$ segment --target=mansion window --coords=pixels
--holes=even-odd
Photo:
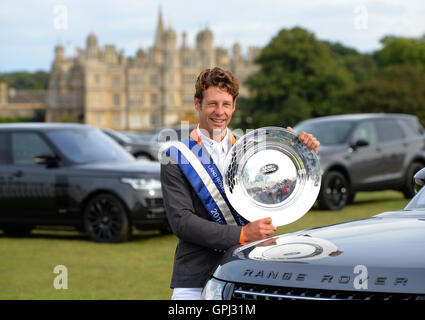
[[[142,105],[142,95],[140,94],[130,94],[129,97],[129,105],[133,107],[141,107]]]
[[[169,75],[168,80],[168,84],[173,85],[174,83],[174,74],[170,74],[172,75]]]
[[[82,105],[81,97],[81,93],[77,92],[75,95],[75,106],[77,107],[81,107]]]
[[[158,84],[158,75],[154,74],[155,75],[151,75],[150,78],[150,84],[154,86]]]
[[[102,117],[100,113],[96,113],[95,116],[95,126],[97,127],[101,127],[102,121]]]
[[[155,114],[151,114],[150,117],[150,122],[151,126],[156,127],[161,123],[159,121],[160,119],[159,115]]]
[[[73,107],[73,97],[72,93],[68,92],[66,94],[66,106],[69,107]]]
[[[101,98],[99,93],[96,93],[95,95],[95,99],[94,103],[95,107],[100,107],[101,105]]]
[[[151,107],[152,106],[156,106],[158,103],[158,95],[156,93],[152,93],[150,96]]]
[[[168,98],[167,105],[172,106],[174,106],[176,102],[175,101],[175,97],[173,93],[170,93],[168,96]]]
[[[116,75],[114,76],[113,77],[113,87],[120,87],[120,76]]]
[[[184,94],[183,99],[183,103],[186,104],[193,104],[194,100],[194,95],[192,94]]]
[[[138,85],[142,84],[142,75],[138,74],[133,74],[132,76],[131,74],[130,80],[130,84]]]
[[[113,98],[114,102],[114,107],[119,107],[120,105],[120,95],[118,94],[114,94]]]
[[[114,114],[113,121],[113,126],[116,128],[120,128],[121,126],[121,119],[120,114]]]
[[[185,56],[183,59],[183,65],[187,67],[194,66],[195,64],[195,58],[190,56]]]
[[[183,82],[186,83],[191,83],[189,84],[195,83],[196,77],[195,75],[191,74],[184,74],[183,77]]]
[[[143,127],[142,122],[142,114],[138,114],[139,113],[135,114],[131,114],[130,117],[129,121],[130,123],[130,128],[133,129],[139,129]]]

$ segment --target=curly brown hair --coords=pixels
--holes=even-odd
[[[202,101],[204,91],[208,89],[210,86],[214,86],[218,87],[222,90],[227,91],[233,98],[234,102],[239,93],[239,84],[237,78],[233,76],[231,72],[222,69],[218,67],[216,67],[212,69],[204,69],[199,75],[196,82],[195,87],[196,91],[195,93],[195,97]]]

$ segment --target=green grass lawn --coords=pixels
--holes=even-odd
[[[30,236],[22,238],[5,237],[0,230],[0,299],[170,299],[173,290],[169,289],[174,253],[177,239],[174,235],[162,235],[156,232],[135,232],[131,241],[118,244],[100,244],[89,241],[85,235],[74,231],[58,231],[34,230]],[[278,228],[278,234],[368,217],[386,211],[396,210],[404,207],[407,203],[400,192],[387,191],[383,192],[361,193],[357,195],[353,204],[338,212],[326,211],[319,211],[315,207],[303,217],[294,223]],[[55,289],[53,283],[57,275],[53,271],[56,265],[65,265],[68,272],[68,290]]]

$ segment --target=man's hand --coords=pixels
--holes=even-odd
[[[265,239],[273,234],[277,229],[272,223],[272,219],[269,217],[265,218],[248,223],[244,228],[243,235],[245,243]]]
[[[314,151],[317,155],[320,144],[320,143],[314,136],[303,131],[299,134],[299,136],[298,137],[301,142],[302,143],[310,150]],[[288,130],[292,132],[294,132],[293,128],[292,128],[288,126],[287,129]]]

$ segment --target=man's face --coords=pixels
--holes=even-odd
[[[194,99],[196,109],[199,113],[200,124],[199,125],[200,129],[205,129],[213,140],[221,140],[231,119],[232,115],[235,110],[236,101],[233,101],[233,96],[226,91],[214,86],[210,86],[207,90],[204,91],[202,102],[196,97]]]

